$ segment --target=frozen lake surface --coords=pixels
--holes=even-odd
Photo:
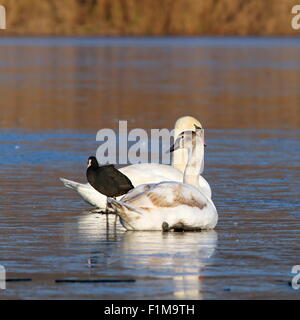
[[[292,267],[300,263],[299,249],[300,219],[300,113],[300,41],[293,39],[210,39],[175,38],[145,39],[50,38],[0,39],[0,94],[1,98],[0,137],[0,264],[6,268],[7,278],[32,278],[30,282],[7,282],[7,290],[0,290],[0,299],[273,299],[299,299],[300,292],[291,287]],[[184,115],[192,115],[198,118],[206,129],[205,177],[212,187],[213,199],[219,214],[219,222],[215,230],[198,233],[126,232],[118,223],[117,230],[113,229],[113,216],[107,231],[105,216],[89,212],[92,208],[71,190],[63,186],[58,177],[85,182],[85,169],[87,157],[95,153],[99,144],[95,139],[97,130],[104,128],[118,128],[118,120],[128,120],[131,128],[172,128],[176,119]],[[54,280],[67,278],[86,279],[113,279],[121,282],[85,283],[58,283]]]

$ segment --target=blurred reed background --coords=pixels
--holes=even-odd
[[[300,30],[293,30],[291,24],[293,4],[300,4],[299,0],[64,0],[0,0],[7,10],[7,29],[0,32],[0,126],[6,128],[26,128],[45,129],[70,128],[94,130],[103,127],[113,127],[118,119],[130,119],[130,125],[148,128],[155,126],[170,127],[178,117],[189,114],[199,117],[211,128],[299,128],[300,74]],[[272,35],[277,37],[259,37]]]
[[[0,4],[4,5],[7,10],[7,29],[5,34],[12,35],[121,35],[260,35],[297,35],[297,31],[292,29],[290,23],[292,6],[300,2],[296,0],[62,0],[0,0]]]

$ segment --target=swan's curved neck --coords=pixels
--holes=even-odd
[[[183,182],[194,186],[198,188],[199,188],[199,176],[204,155],[204,146],[202,145],[200,146],[193,146],[192,148],[188,149],[188,160],[184,171]]]
[[[194,150],[184,149],[179,149],[174,152],[173,151],[172,160],[172,166],[177,169],[184,173],[188,164],[190,163],[191,165],[191,157],[194,157],[197,162],[198,166],[197,171],[198,169],[198,175],[202,174],[204,162],[204,148],[202,152],[197,152],[199,153],[194,155],[190,154],[191,150],[193,154],[193,151]],[[195,149],[194,153],[196,153]]]
[[[182,172],[184,172],[188,161],[188,151],[185,149],[179,149],[174,152],[173,151],[172,160],[172,166]]]

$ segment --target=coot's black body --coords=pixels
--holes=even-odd
[[[128,177],[123,174],[112,165],[99,166],[97,159],[94,157],[89,157],[88,162],[88,166],[86,174],[88,182],[92,185],[91,186],[102,194],[106,195],[108,197],[117,197],[126,194],[130,190],[134,188],[134,187]]]

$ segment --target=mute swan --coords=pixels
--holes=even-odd
[[[128,230],[134,230],[149,231],[162,230],[167,231],[172,229],[176,230],[180,229],[185,230],[213,229],[217,223],[218,217],[217,211],[211,199],[206,196],[199,185],[199,166],[204,153],[204,129],[198,130],[181,132],[170,150],[171,152],[183,148],[188,149],[189,155],[183,178],[183,183],[166,181],[155,184],[145,184],[131,190],[119,201],[108,197],[108,201],[119,216],[121,224]]]
[[[147,163],[135,164],[120,168],[118,170],[128,177],[134,186],[147,183],[157,183],[163,181],[177,181],[181,182],[183,178],[183,174],[187,161],[187,150],[180,149],[172,154],[172,166],[168,165],[152,163]],[[70,188],[78,192],[79,195],[88,203],[94,206],[102,209],[106,207],[106,197],[97,191],[88,183],[81,183],[69,180],[64,178],[60,178],[66,187]],[[202,127],[199,121],[190,116],[185,116],[178,119],[175,124],[175,139],[179,133],[188,130],[194,130],[194,124],[200,127]],[[211,198],[211,189],[207,181],[199,174],[199,185],[202,189],[203,193],[208,197]],[[202,155],[201,160],[199,157],[199,162],[201,166],[200,174],[202,173],[204,166],[204,155]]]

